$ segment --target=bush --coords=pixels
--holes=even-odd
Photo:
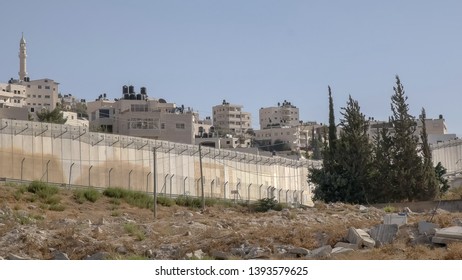
[[[49,185],[46,183],[39,181],[34,181],[29,184],[27,191],[35,194],[41,198],[46,199],[58,193],[60,191],[57,187]]]
[[[202,206],[202,202],[200,198],[194,198],[187,196],[179,196],[175,199],[175,203],[180,206],[195,208],[199,208]]]
[[[65,210],[65,206],[61,204],[51,204],[48,208],[49,210],[54,211],[63,211]]]
[[[145,193],[134,191],[127,190],[120,188],[108,188],[103,191],[104,195],[113,199],[114,202],[116,202],[116,199],[122,199],[129,204],[141,208],[152,208],[154,199],[152,197]]]
[[[157,199],[157,204],[164,206],[170,207],[171,206],[175,205],[175,200],[172,199],[164,196],[158,196]]]
[[[89,189],[79,189],[74,191],[74,198],[77,202],[81,204],[85,201],[95,202],[100,198],[101,194],[100,192],[92,188],[87,188]]]
[[[136,225],[132,223],[127,223],[123,225],[125,230],[130,236],[134,236],[139,241],[141,241],[145,239],[145,235],[143,231]]]
[[[262,198],[264,199],[259,199],[257,202],[255,209],[258,212],[266,212],[269,210],[278,210],[278,211],[282,210],[282,205],[278,203],[278,201],[274,198]]]

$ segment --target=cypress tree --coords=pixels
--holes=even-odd
[[[422,124],[422,128],[420,133],[421,141],[421,154],[423,158],[422,172],[421,176],[420,191],[417,192],[416,195],[419,200],[426,200],[435,198],[437,192],[438,184],[436,176],[435,169],[433,166],[432,157],[428,140],[428,136],[426,130],[426,125],[425,121],[426,117],[426,113],[424,108],[422,108],[420,119]]]
[[[396,85],[394,88],[394,94],[391,98],[391,108],[392,112],[391,121],[393,132],[391,136],[393,144],[392,155],[393,171],[391,195],[393,201],[400,201],[405,200],[412,201],[416,199],[416,194],[420,191],[419,186],[422,167],[422,161],[418,154],[418,139],[415,134],[416,128],[416,122],[413,116],[409,115],[409,105],[406,103],[407,99],[404,89],[398,76],[396,76]]]

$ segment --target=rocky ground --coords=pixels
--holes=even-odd
[[[203,211],[174,205],[169,207],[159,206],[156,221],[151,210],[134,207],[124,202],[117,203],[103,196],[94,203],[87,201],[79,204],[74,198],[72,190],[61,190],[58,195],[61,207],[52,209],[28,192],[20,193],[17,186],[0,185],[0,259],[167,259],[171,260],[184,259],[462,259],[462,243],[456,242],[446,245],[431,243],[432,233],[419,233],[418,222],[431,220],[431,213],[408,213],[407,223],[399,227],[392,237],[391,243],[376,241],[372,246],[365,241],[352,244],[350,228],[361,229],[368,233],[384,222],[385,210],[355,205],[318,203],[313,207],[287,209],[262,213],[253,212],[244,206],[228,206],[216,205]],[[432,221],[439,227],[461,226],[462,214],[438,210]]]

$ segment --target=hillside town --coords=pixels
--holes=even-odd
[[[245,104],[234,104],[226,100],[219,101],[211,110],[211,116],[199,116],[199,113],[186,105],[180,105],[182,100],[169,100],[150,96],[147,88],[142,86],[138,88],[133,85],[122,85],[119,93],[94,93],[95,100],[78,99],[77,95],[60,93],[59,83],[51,78],[31,79],[27,70],[27,43],[23,34],[19,42],[19,70],[17,78],[11,78],[0,84],[0,119],[27,120],[38,120],[37,114],[59,110],[68,125],[87,127],[92,131],[147,138],[186,144],[209,146],[222,149],[236,149],[250,153],[264,152],[297,158],[310,158],[317,159],[314,142],[323,141],[325,124],[300,119],[300,108],[286,100],[274,100],[275,106],[261,108],[258,113],[258,125],[252,123],[251,113],[245,111]],[[456,134],[449,134],[443,114],[433,118],[425,119],[430,145],[457,139]],[[370,118],[368,135],[373,138],[377,131],[386,121]],[[420,133],[422,123],[418,121],[416,135]]]

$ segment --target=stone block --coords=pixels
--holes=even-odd
[[[461,239],[462,242],[462,227],[460,226],[452,226],[454,227],[450,227],[436,230],[435,236],[438,237],[450,238],[457,239]]]
[[[333,248],[331,253],[333,254],[337,254],[351,252],[355,250],[351,248],[340,247],[336,247],[334,248]]]
[[[343,242],[337,242],[334,247],[335,248],[341,247],[343,248],[347,248],[351,249],[356,250],[358,249],[358,245],[356,244],[349,243]]]
[[[292,248],[287,251],[289,254],[293,254],[303,256],[309,255],[310,254],[310,250],[304,248],[298,247],[294,247],[296,248]]]
[[[437,224],[424,221],[419,221],[418,224],[418,228],[419,234],[424,235],[433,235],[436,233],[436,229],[440,227]]]
[[[399,227],[403,225],[407,224],[407,215],[403,214],[396,214],[392,213],[394,214],[386,214],[384,217],[384,224],[397,224],[398,226]]]
[[[327,257],[331,254],[332,250],[332,248],[330,245],[326,245],[311,251],[310,257],[314,258],[318,258]]]
[[[67,254],[59,251],[54,251],[53,254],[53,260],[69,260],[69,258]]]
[[[396,239],[398,231],[398,225],[396,224],[380,224],[371,229],[370,234],[372,239],[376,241],[376,244],[380,245],[389,244],[393,242]]]
[[[363,230],[350,227],[346,238],[350,243],[355,244],[359,247],[366,246],[364,247],[373,248],[375,247],[375,241],[370,237],[368,233]]]
[[[454,242],[462,242],[462,227],[460,226],[452,226],[454,227],[450,227],[441,229],[434,229],[436,230],[435,235],[432,239],[433,244],[434,243],[447,244]]]

